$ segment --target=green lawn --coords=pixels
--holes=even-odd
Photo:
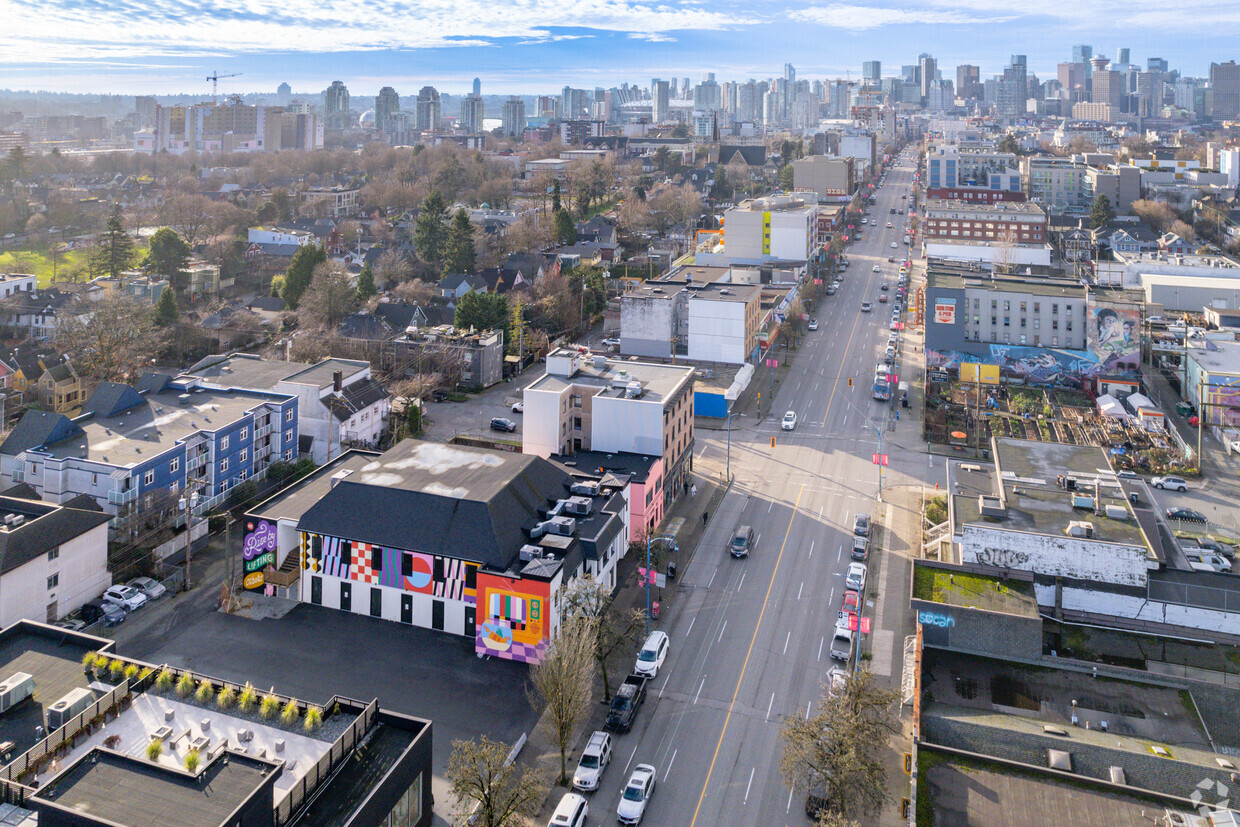
[[[0,273],[23,273],[36,275],[38,287],[43,288],[51,285],[53,274],[53,263],[50,251],[44,250],[11,250],[0,253]],[[86,252],[80,249],[56,254],[56,267],[57,277],[63,279],[68,271],[84,268]],[[135,265],[145,258],[147,251],[145,247],[136,247],[134,259]]]

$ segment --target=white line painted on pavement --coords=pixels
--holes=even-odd
[[[725,620],[721,627],[721,628],[717,642],[721,642],[724,632],[726,629],[727,621]]]
[[[840,562],[842,559],[842,554],[843,546],[841,545],[837,554],[837,562]]]
[[[746,791],[744,798],[743,803],[747,804],[747,801],[756,769],[756,767],[751,768],[751,772],[747,786]]]
[[[812,706],[812,701],[810,701],[807,705],[807,710],[805,716],[806,720],[808,720]]]
[[[625,767],[622,773],[626,772],[633,759],[638,748],[640,745],[635,745],[634,749],[625,765]]]
[[[790,631],[789,631],[786,638],[785,645],[783,649],[783,654],[787,654],[786,653],[790,640]]]
[[[772,499],[768,506],[768,513],[770,513],[773,507],[773,505],[774,501]]]
[[[829,593],[828,603],[829,605],[832,601],[833,603],[834,588],[832,587]]]
[[[695,706],[700,696],[700,694],[704,686],[704,684],[706,679],[704,675],[703,678],[696,693],[694,697],[693,703]]]
[[[694,624],[696,620],[696,614],[692,619],[690,625],[686,631],[686,637],[690,634]]]
[[[812,555],[814,550],[814,546],[816,541],[811,541],[811,545],[809,549],[809,551],[808,558],[812,558]]]
[[[770,700],[768,704],[768,709],[766,714],[765,721],[769,721],[771,712],[773,707],[773,703],[775,696],[774,691],[771,696]]]
[[[804,581],[801,582],[798,592],[798,600],[802,599],[802,594],[804,585]]]
[[[664,782],[670,777],[671,768],[677,754],[678,750],[674,750],[672,755],[668,763],[667,768],[664,773]]]
[[[707,587],[709,589],[713,583],[713,581],[718,572],[718,566],[713,572]]]
[[[786,808],[786,814],[790,812],[791,803],[792,801],[793,792],[794,791],[790,790],[788,801]]]
[[[822,652],[825,644],[825,637],[820,638],[820,646],[818,652],[817,660],[821,661]]]
[[[743,572],[737,586],[736,591],[740,591],[742,587],[747,571]]]

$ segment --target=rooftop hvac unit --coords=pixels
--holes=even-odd
[[[542,554],[542,548],[536,545],[526,544],[520,548],[519,557],[522,562],[528,562],[532,560],[541,558]]]
[[[1071,521],[1068,526],[1068,532],[1070,536],[1081,538],[1090,538],[1094,537],[1094,526],[1091,522],[1085,521]]]
[[[598,354],[593,357],[593,364],[596,370],[605,370],[607,360],[605,355]]]
[[[612,378],[611,385],[614,388],[625,388],[630,381],[630,377],[627,370],[622,369]]]
[[[600,491],[600,482],[593,480],[586,480],[574,483],[570,489],[571,493],[588,497],[593,497],[598,495]]]
[[[547,533],[554,534],[560,536],[572,536],[576,530],[576,520],[572,518],[568,517],[557,516],[548,521]]]
[[[1088,494],[1074,494],[1071,499],[1072,508],[1077,509],[1093,509],[1094,502],[1092,496]]]
[[[625,398],[630,399],[636,399],[641,397],[643,393],[643,387],[640,381],[632,380],[625,387]]]
[[[586,497],[574,496],[563,501],[564,505],[562,512],[570,514],[588,516],[592,511],[592,500]]]
[[[1105,514],[1108,518],[1116,520],[1126,520],[1128,516],[1128,511],[1125,506],[1117,504],[1108,504],[1105,508]]]
[[[55,732],[91,705],[94,701],[94,696],[92,690],[85,688],[78,688],[67,694],[50,706],[47,711],[47,726],[49,732]]]
[[[32,695],[36,686],[32,675],[22,672],[16,672],[0,684],[0,715]]]

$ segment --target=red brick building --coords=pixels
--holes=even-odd
[[[928,200],[923,213],[922,226],[926,240],[947,239],[958,241],[987,241],[991,242],[1007,240],[1021,244],[1037,244],[1046,242],[1047,215],[1034,203],[1004,202],[987,205],[954,200]]]

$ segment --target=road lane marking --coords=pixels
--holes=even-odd
[[[802,599],[802,595],[804,586],[804,581],[802,581],[798,590],[798,601]]]
[[[811,541],[811,545],[809,549],[809,551],[808,558],[812,558],[812,553],[813,555],[815,541]]]
[[[626,763],[624,769],[622,772],[623,775],[627,771],[633,759],[638,748],[640,745],[635,745],[630,757]]]
[[[773,706],[773,702],[775,698],[775,694],[773,691],[770,700],[768,703],[768,709],[765,717],[765,721],[769,722],[770,716]]]
[[[725,620],[721,627],[721,628],[717,642],[721,642],[724,632],[726,629],[727,621]]]
[[[786,814],[790,812],[790,809],[793,795],[793,791],[790,789],[788,801],[786,808]]]
[[[677,754],[678,750],[674,749],[673,753],[668,763],[667,768],[664,773],[664,780],[665,782],[670,778],[671,768]]]
[[[812,700],[807,704],[807,708],[805,716],[806,720],[809,718],[812,707]]]
[[[686,631],[686,637],[690,634],[694,624],[696,620],[696,613],[691,621],[690,625]]]
[[[694,827],[706,794],[721,747],[730,723],[730,719],[735,707],[751,655],[757,639],[779,569],[783,554],[788,542],[804,491],[803,484],[798,493],[776,561],[748,649],[730,701],[727,714],[703,784],[690,826]]]
[[[744,572],[743,571],[735,591],[739,592],[743,586],[743,582],[748,571]]]
[[[820,639],[820,646],[818,652],[817,660],[821,661],[822,652],[825,642],[825,636]]]
[[[781,654],[786,654],[787,650],[790,640],[790,631],[789,631],[786,638],[785,645],[783,649],[783,653]]]
[[[696,693],[695,694],[693,702],[694,706],[697,703],[704,685],[706,678],[704,675]]]
[[[747,802],[750,792],[756,768],[756,767],[751,768],[751,772],[747,786],[746,791],[744,798],[743,803],[747,804]]]
[[[771,500],[768,506],[768,514],[770,513],[773,507],[774,502],[775,501]]]
[[[837,562],[843,561],[842,560],[842,554],[843,546],[841,545],[838,552],[837,557]]]
[[[713,571],[707,587],[709,589],[713,583],[713,581],[718,572],[718,567]]]

